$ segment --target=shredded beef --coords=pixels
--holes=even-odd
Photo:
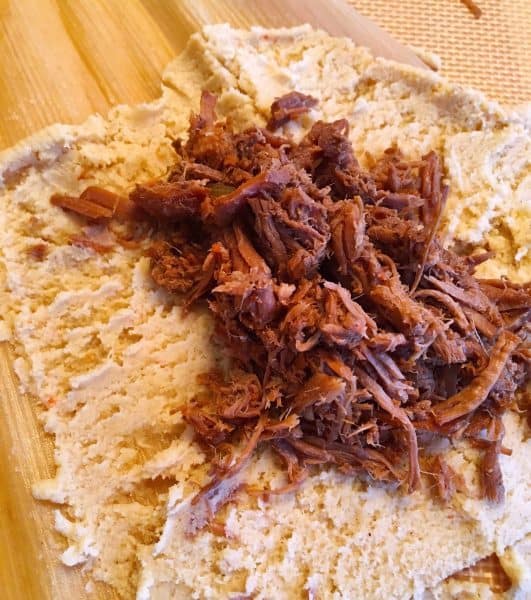
[[[494,502],[499,503],[503,500],[505,492],[503,482],[503,476],[499,462],[499,456],[501,448],[499,443],[490,443],[487,448],[484,454],[481,472],[481,477],[484,496],[489,500]]]
[[[441,455],[436,455],[431,462],[431,472],[435,482],[438,495],[444,503],[448,503],[452,498],[457,490],[462,491],[466,490],[465,484],[462,476],[454,471]]]
[[[73,212],[94,221],[104,221],[113,218],[129,218],[133,215],[132,204],[130,201],[115,193],[96,186],[90,186],[84,190],[79,197],[75,197],[56,194],[51,197],[51,203],[62,208]]]
[[[151,274],[156,283],[173,293],[188,293],[200,280],[202,273],[202,266],[205,260],[207,251],[204,244],[194,239],[193,232],[185,227],[174,231],[166,239],[155,242],[150,249],[151,265]]]
[[[202,217],[207,223],[212,220],[216,225],[221,226],[226,225],[231,222],[248,201],[252,197],[260,196],[262,194],[274,193],[279,188],[288,182],[290,177],[289,170],[285,167],[277,166],[246,181],[231,193],[210,199],[202,203],[201,207]]]
[[[465,415],[478,408],[487,398],[490,392],[500,377],[509,358],[521,341],[519,337],[508,331],[504,331],[499,336],[490,353],[490,359],[487,367],[464,388],[444,401],[434,406],[433,413],[437,422],[442,425]]]
[[[187,218],[198,217],[202,203],[209,195],[206,187],[195,181],[175,181],[171,182],[155,182],[138,186],[130,195],[131,200],[151,216],[166,222],[177,222]]]
[[[296,91],[293,91],[274,101],[271,106],[271,116],[268,122],[268,128],[272,130],[276,129],[291,120],[295,119],[301,115],[306,113],[312,108],[317,105],[318,101],[314,98]]]
[[[406,483],[411,491],[420,485],[421,462],[432,475],[441,501],[448,502],[455,493],[468,493],[461,479],[439,455],[434,460],[422,455],[417,435],[467,440],[482,452],[481,475],[483,497],[496,502],[503,500],[503,480],[497,456],[504,451],[501,415],[515,404],[516,390],[529,380],[531,357],[528,338],[531,309],[531,286],[474,278],[474,267],[491,257],[491,252],[464,257],[444,248],[436,233],[448,191],[441,162],[435,152],[408,161],[396,147],[389,150],[367,170],[355,158],[346,120],[315,123],[299,143],[257,127],[235,133],[228,122],[216,121],[216,98],[205,91],[198,114],[191,117],[188,140],[174,142],[178,162],[167,179],[141,184],[131,193],[127,206],[138,206],[155,229],[157,238],[150,251],[153,280],[173,294],[183,294],[187,308],[206,300],[216,322],[215,337],[231,361],[226,370],[203,376],[204,390],[182,412],[210,458],[214,469],[212,480],[194,499],[193,530],[203,526],[239,489],[243,468],[258,445],[267,443],[286,470],[287,484],[261,493],[284,493],[296,489],[316,466],[331,466],[346,474],[370,480]],[[78,198],[54,197],[51,202],[91,219],[111,221],[124,201],[112,193],[90,190]],[[313,98],[294,92],[274,102],[268,128],[273,129],[305,113],[317,103]]]

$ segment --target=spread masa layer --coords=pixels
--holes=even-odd
[[[34,495],[57,502],[56,525],[68,541],[62,560],[67,564],[84,564],[94,577],[114,585],[124,597],[220,598],[244,592],[259,598],[338,597],[408,598],[438,584],[443,578],[493,551],[501,552],[527,533],[531,519],[529,476],[525,460],[530,452],[523,425],[515,414],[507,416],[505,442],[514,455],[501,458],[508,498],[502,507],[458,495],[453,506],[440,507],[425,490],[407,495],[380,487],[368,487],[326,470],[308,480],[297,494],[261,501],[244,498],[227,513],[227,539],[202,530],[193,540],[185,537],[181,519],[199,484],[208,480],[205,458],[182,421],[178,408],[197,392],[196,376],[220,360],[210,342],[211,322],[206,314],[183,314],[179,304],[156,288],[149,276],[145,242],[135,249],[116,245],[105,255],[71,243],[83,224],[49,204],[53,193],[77,195],[89,185],[100,185],[125,194],[137,183],[165,174],[173,162],[172,139],[183,134],[204,86],[219,95],[218,110],[241,127],[264,120],[272,100],[293,89],[314,96],[320,102],[299,125],[287,124],[285,133],[299,138],[315,119],[348,118],[354,149],[363,163],[395,143],[411,158],[435,148],[442,156],[451,191],[445,223],[450,241],[489,244],[498,254],[480,268],[483,276],[507,275],[519,282],[531,279],[529,243],[531,170],[529,124],[476,92],[456,86],[431,73],[379,59],[345,39],[334,38],[310,28],[241,31],[214,25],[193,36],[186,50],[163,74],[162,98],[150,104],[113,109],[106,119],[96,115],[80,126],[54,126],[0,155],[2,175],[0,241],[5,278],[5,321],[13,336],[17,356],[15,366],[23,387],[38,399],[44,428],[55,435],[57,472],[55,479],[34,484]],[[266,452],[255,458],[246,476],[252,482],[278,484],[283,478]],[[452,450],[449,461],[467,480],[474,478],[476,453],[463,447]],[[36,244],[45,244],[43,261],[30,257]]]

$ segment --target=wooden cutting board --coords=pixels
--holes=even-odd
[[[417,57],[341,0],[264,0],[219,2],[214,0],[56,0],[0,0],[0,151],[44,126],[56,122],[78,123],[94,112],[105,113],[114,104],[146,101],[158,96],[160,74],[165,65],[183,48],[190,34],[205,23],[228,22],[236,26],[262,25],[283,26],[309,22],[334,34],[351,36],[357,43],[370,47],[375,54],[420,66],[424,65]],[[83,590],[86,580],[80,570],[64,568],[56,559],[62,548],[60,537],[53,532],[51,507],[34,501],[29,490],[33,481],[53,475],[53,441],[43,433],[36,418],[32,399],[20,396],[12,369],[9,347],[0,343],[0,597],[4,600],[82,600],[89,595]],[[93,597],[108,599],[117,597],[111,590],[99,585]]]

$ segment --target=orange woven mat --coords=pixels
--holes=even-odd
[[[515,105],[531,101],[531,0],[474,0],[482,15],[477,19],[461,0],[349,0],[359,12],[372,19],[403,43],[426,49],[439,55],[442,60],[441,74],[453,81],[482,90],[491,98],[506,104]]]
[[[503,569],[497,554],[493,554],[477,562],[473,567],[466,568],[451,577],[461,581],[467,581],[473,583],[480,583],[488,585],[492,592],[500,595],[507,591],[512,585],[510,579]]]

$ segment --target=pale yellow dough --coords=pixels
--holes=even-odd
[[[258,598],[419,598],[428,590],[445,598],[446,588],[435,588],[446,576],[494,551],[501,553],[531,530],[531,489],[528,463],[531,446],[516,415],[506,417],[506,443],[514,455],[501,458],[508,498],[501,507],[457,495],[454,505],[443,509],[423,491],[407,496],[377,487],[366,487],[328,471],[311,478],[296,495],[282,496],[268,503],[245,500],[228,511],[229,540],[202,531],[193,540],[184,536],[183,522],[197,484],[208,480],[205,461],[177,411],[197,390],[196,376],[219,360],[209,342],[211,323],[207,314],[182,315],[181,308],[152,284],[143,251],[119,248],[105,256],[68,245],[69,235],[79,232],[79,222],[50,205],[49,196],[55,192],[77,194],[92,183],[127,193],[134,183],[167,173],[173,158],[170,141],[185,132],[190,110],[197,108],[201,87],[219,93],[219,111],[240,126],[263,120],[273,99],[293,89],[316,96],[320,103],[299,126],[287,125],[286,132],[298,138],[315,119],[349,118],[353,143],[362,163],[396,142],[409,157],[435,149],[441,153],[451,189],[445,221],[449,240],[490,246],[499,254],[482,266],[482,274],[508,275],[521,282],[531,277],[531,170],[530,124],[524,113],[511,115],[476,92],[453,85],[435,74],[371,57],[367,50],[307,27],[292,29],[239,31],[214,25],[193,36],[184,54],[171,63],[163,75],[162,97],[155,102],[135,107],[117,107],[105,118],[95,116],[78,126],[53,126],[0,155],[0,245],[4,274],[2,338],[12,336],[17,356],[15,367],[23,386],[48,406],[42,413],[44,427],[56,436],[56,478],[34,484],[35,497],[57,502],[56,526],[68,542],[62,560],[69,565],[83,564],[93,577],[114,585],[126,598],[227,598],[243,593]],[[256,458],[245,477],[277,486],[282,480],[267,453]],[[475,452],[457,447],[450,452],[450,460],[471,483],[475,476]],[[27,260],[27,248],[43,241],[50,251],[43,262]]]

